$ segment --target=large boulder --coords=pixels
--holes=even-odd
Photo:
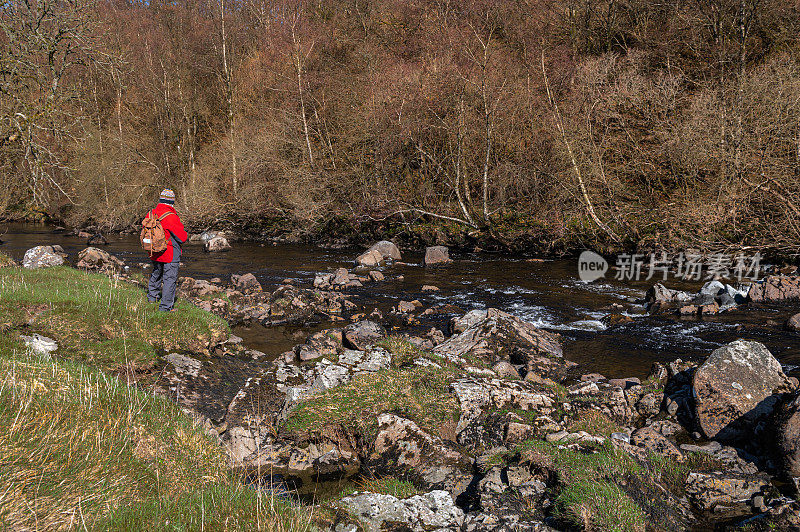
[[[706,437],[724,440],[741,438],[757,429],[756,425],[770,415],[780,399],[780,394],[791,390],[791,385],[780,364],[763,344],[751,341],[738,340],[715,350],[695,372],[693,378],[693,388],[696,418],[700,429]]]
[[[564,359],[558,335],[540,329],[528,322],[497,309],[490,308],[484,313],[472,313],[452,326],[457,330],[468,327],[436,347],[433,352],[457,363],[463,363],[466,359],[475,358],[483,360],[489,365],[493,365],[500,361],[504,361],[523,366],[526,371],[557,380],[564,378],[568,364]]]
[[[800,477],[800,395],[792,401],[787,403],[784,407],[778,423],[778,435],[777,439],[778,449],[778,453],[783,463],[785,473],[789,476],[794,477]]]
[[[384,260],[392,259],[390,260],[401,260],[402,256],[400,251],[396,245],[392,241],[383,240],[374,244],[367,250],[368,252],[377,251]]]
[[[22,261],[23,267],[27,269],[35,269],[63,265],[64,263],[64,257],[56,252],[52,246],[37,246],[26,251]]]
[[[364,350],[371,345],[386,337],[387,333],[384,327],[372,321],[366,320],[348,325],[344,330],[343,335],[343,342],[347,347],[358,350]]]
[[[339,501],[338,505],[344,508],[357,517],[367,532],[378,532],[399,527],[404,530],[437,530],[441,531],[452,530],[459,530],[464,520],[464,512],[456,506],[450,494],[445,491],[438,490],[404,499],[399,499],[391,495],[371,493],[356,493]]]
[[[473,460],[458,450],[456,445],[426,433],[415,422],[386,412],[378,417],[379,429],[369,460],[369,467],[380,474],[405,474],[419,485],[432,490],[447,490],[454,498],[466,492],[473,478]]]
[[[756,302],[779,302],[800,299],[800,276],[779,276],[773,275],[766,278],[762,281],[751,285],[748,295],[751,301]]]
[[[447,247],[443,246],[432,246],[426,248],[424,260],[424,265],[429,266],[447,264],[453,261],[449,258],[449,251]]]
[[[101,271],[109,273],[119,273],[124,267],[124,262],[115,256],[103,250],[93,247],[88,247],[78,253],[76,265],[78,268],[95,271]]]
[[[225,236],[218,235],[205,242],[205,250],[208,252],[221,252],[228,251],[233,248],[228,241]]]

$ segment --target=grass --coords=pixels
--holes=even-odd
[[[357,489],[360,491],[390,495],[403,499],[418,495],[424,494],[425,492],[417,488],[413,483],[390,476],[385,477],[367,478],[359,480],[356,484]]]
[[[579,413],[579,417],[570,421],[566,428],[570,432],[577,432],[584,431],[592,435],[600,435],[605,437],[609,437],[613,433],[622,431],[622,427],[600,411],[591,409],[593,410],[584,410]]]
[[[674,494],[679,497],[685,496],[685,481],[691,471],[719,471],[727,468],[723,462],[709,454],[692,452],[684,455],[685,461],[679,462],[670,456],[650,454],[648,462],[648,466],[655,478],[661,482]]]
[[[55,339],[59,345],[58,356],[64,359],[85,361],[95,366],[110,370],[118,369],[123,366],[147,367],[157,360],[156,353],[157,349],[172,350],[186,349],[202,350],[209,341],[226,338],[230,331],[225,321],[190,304],[179,301],[173,314],[158,312],[155,306],[148,303],[142,290],[130,284],[99,274],[85,272],[65,267],[56,267],[36,270],[26,270],[19,268],[0,268],[0,327],[5,327],[6,333],[16,337],[20,333],[36,332]]]
[[[530,459],[556,472],[560,488],[554,498],[554,515],[572,525],[588,530],[617,531],[644,531],[648,519],[645,513],[633,498],[620,488],[619,483],[628,478],[642,476],[644,469],[631,457],[614,449],[610,444],[599,447],[595,452],[568,449],[539,440],[529,440],[519,445],[517,450]]]
[[[0,528],[39,530],[311,530],[310,517],[303,509],[248,489],[231,476],[224,451],[170,400],[147,394],[100,370],[71,361],[46,361],[17,350],[0,354],[0,524]]]
[[[455,375],[455,369],[411,366],[404,368],[392,368],[373,374],[361,376],[347,384],[330,389],[303,402],[292,412],[285,424],[286,429],[296,431],[321,431],[327,426],[340,425],[357,430],[369,438],[377,434],[377,417],[383,413],[390,412],[415,421],[422,429],[445,438],[453,438],[452,434],[459,415],[459,406],[456,397],[448,390]]]
[[[376,347],[382,347],[392,354],[392,367],[397,368],[411,366],[418,357],[430,357],[430,353],[424,351],[406,339],[396,335],[392,335],[376,343]]]

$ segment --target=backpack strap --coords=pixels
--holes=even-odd
[[[159,217],[158,220],[160,222],[164,220],[167,216],[174,214],[173,212],[169,211]]]

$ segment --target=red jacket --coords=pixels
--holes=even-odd
[[[161,223],[169,238],[167,249],[161,253],[153,256],[151,260],[163,263],[179,262],[181,254],[181,245],[188,240],[188,235],[174,207],[160,202],[151,212],[157,218],[168,212],[172,212],[172,215],[166,216]]]

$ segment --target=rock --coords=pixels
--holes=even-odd
[[[671,458],[681,462],[685,460],[683,454],[678,447],[661,434],[649,427],[644,427],[633,432],[631,436],[631,443],[645,449],[653,454]]]
[[[800,477],[800,395],[793,400],[787,403],[783,408],[777,424],[777,443],[778,453],[781,459],[785,473],[789,476],[794,477]]]
[[[612,313],[602,317],[600,321],[608,327],[612,327],[626,324],[627,323],[631,323],[634,321],[632,317],[623,314],[617,313]]]
[[[641,380],[633,376],[628,378],[616,379],[609,379],[608,384],[619,387],[625,390],[635,385],[641,385]]]
[[[434,246],[426,248],[424,263],[425,266],[441,265],[451,263],[452,261],[449,257],[449,251],[447,247],[443,246]]]
[[[491,369],[501,378],[509,379],[514,380],[520,380],[521,376],[515,367],[506,361],[498,361]]]
[[[712,512],[726,516],[740,516],[752,513],[752,499],[757,495],[763,495],[773,490],[768,480],[763,475],[748,475],[731,472],[714,472],[710,473],[692,472],[687,477],[685,486],[686,494],[690,502],[701,511]]]
[[[800,332],[800,313],[794,315],[787,320],[786,327],[789,331]]]
[[[473,463],[472,459],[458,451],[455,444],[430,435],[418,427],[413,421],[386,412],[378,417],[379,431],[373,447],[374,451],[370,457],[369,466],[374,470],[386,474],[396,475],[405,473],[411,480],[427,489],[448,491],[453,497],[457,497],[466,491],[473,478]]]
[[[26,251],[22,261],[22,266],[27,269],[35,269],[63,265],[64,263],[64,258],[55,252],[52,246],[37,246]]]
[[[748,293],[749,299],[754,302],[777,302],[800,299],[800,276],[773,276],[766,277],[763,281],[752,284]]]
[[[660,411],[664,396],[663,392],[651,392],[643,395],[639,400],[635,402],[634,407],[639,414],[646,418],[658,415]]]
[[[450,330],[452,334],[461,333],[485,320],[487,317],[487,310],[475,309],[460,317],[453,318],[450,323]]]
[[[422,495],[418,495],[405,499],[399,499],[391,495],[368,493],[358,493],[342,499],[337,503],[358,518],[364,526],[366,532],[380,532],[398,526],[411,531],[437,530],[442,532],[450,530],[459,530],[464,520],[464,512],[456,506],[451,495],[447,491],[438,490]]]
[[[432,285],[423,285],[421,289],[424,292],[435,292],[441,290],[437,287]]]
[[[368,276],[371,280],[377,282],[385,280],[385,276],[379,271],[375,270],[371,270],[370,272],[369,270]]]
[[[247,273],[242,275],[232,275],[231,281],[235,289],[245,294],[264,291],[260,283],[252,273]]]
[[[376,250],[372,250],[364,253],[358,256],[355,260],[356,264],[360,266],[367,267],[375,267],[380,265],[384,261],[383,257],[380,252]]]
[[[199,235],[193,235],[191,240],[198,240],[204,244],[205,244],[213,239],[221,236],[224,237],[224,233],[217,231],[210,230],[204,232]]]
[[[510,422],[505,426],[504,437],[504,443],[511,444],[519,443],[533,437],[536,433],[536,428],[530,425],[514,422]]]
[[[335,286],[341,286],[345,285],[351,281],[351,276],[346,268],[339,268],[334,272],[331,284]]]
[[[755,424],[771,414],[782,393],[790,390],[790,384],[780,365],[763,344],[757,342],[737,340],[714,351],[695,372],[693,378],[693,392],[695,400],[695,413],[699,427],[706,437],[724,440],[739,438],[754,431]]]
[[[684,302],[688,302],[693,298],[687,293],[682,291],[674,290],[667,288],[661,283],[656,283],[645,293],[645,300],[648,310],[655,311],[659,310],[663,306],[667,306]]]
[[[344,330],[343,335],[345,345],[354,349],[363,351],[369,346],[386,337],[386,331],[384,327],[372,321],[364,320],[359,322],[348,325]]]
[[[58,345],[56,341],[50,338],[38,334],[34,334],[29,336],[21,335],[20,337],[31,352],[47,359],[50,359],[52,354],[58,349]]]
[[[416,306],[412,302],[404,301],[400,301],[396,308],[398,313],[404,314],[413,312],[416,310]]]
[[[462,435],[475,421],[480,419],[486,409],[499,409],[510,408],[528,411],[535,411],[544,415],[551,415],[555,410],[556,404],[555,393],[551,389],[543,390],[534,383],[519,381],[506,381],[495,379],[469,377],[453,382],[451,387],[458,399],[461,412],[456,430],[459,434],[459,441],[463,441]],[[482,434],[475,435],[480,438]]]
[[[223,252],[231,250],[232,248],[227,239],[223,236],[216,236],[212,238],[205,242],[205,252]]]
[[[327,289],[331,287],[334,276],[333,274],[316,274],[313,284],[314,288],[323,289]]]
[[[599,382],[607,380],[604,375],[597,373],[591,373],[589,374],[585,374],[581,376],[579,380],[582,382]]]
[[[389,259],[397,261],[402,260],[402,256],[400,251],[394,243],[390,241],[383,240],[372,245],[366,252],[378,252],[382,260],[387,260]]]
[[[76,267],[88,270],[102,271],[108,273],[120,273],[124,267],[124,262],[118,258],[103,250],[93,247],[88,247],[78,253]]]
[[[712,455],[722,450],[723,446],[719,442],[715,441],[712,441],[707,444],[703,445],[683,444],[680,445],[680,449],[685,452],[700,453]]]
[[[539,329],[533,325],[507,313],[494,309],[489,309],[483,314],[475,314],[476,320],[469,319],[470,327],[449,339],[434,348],[435,353],[462,365],[465,358],[473,357],[484,360],[492,365],[502,360],[525,367],[526,372],[532,372],[559,381],[566,373],[568,363],[562,359],[562,350],[558,335]],[[457,326],[465,325],[465,316]]]

